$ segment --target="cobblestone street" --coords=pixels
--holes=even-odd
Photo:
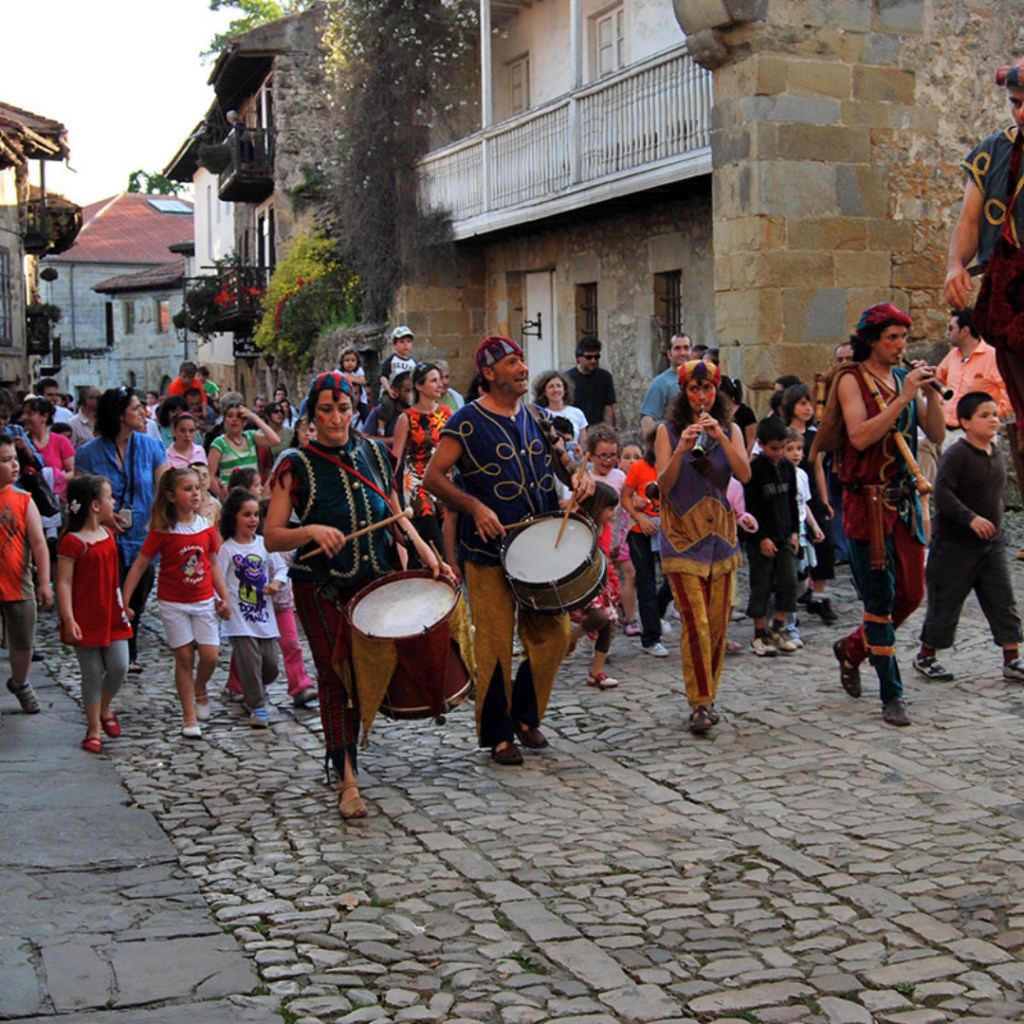
[[[1002,680],[999,655],[972,598],[949,665],[958,681],[931,685],[910,669],[920,611],[898,637],[913,727],[901,730],[883,725],[871,673],[859,702],[843,694],[829,643],[859,617],[849,576],[843,570],[833,595],[842,623],[833,629],[803,619],[804,652],[768,661],[746,652],[728,660],[720,694],[721,724],[703,740],[688,734],[678,655],[656,660],[620,634],[608,669],[623,685],[605,693],[584,686],[588,660],[580,654],[563,667],[545,727],[552,746],[519,769],[500,768],[475,748],[470,705],[455,710],[445,725],[377,721],[360,767],[370,818],[344,826],[323,776],[318,710],[293,710],[280,682],[271,689],[277,708],[269,733],[250,730],[239,706],[219,700],[225,672],[213,678],[214,714],[201,742],[182,741],[168,654],[158,633],[147,630],[141,653],[147,673],[126,683],[117,707],[125,733],[98,759],[78,750],[80,712],[64,723],[71,742],[38,750],[66,780],[116,772],[131,798],[107,813],[115,853],[116,843],[126,802],[139,822],[154,819],[177,853],[161,866],[121,871],[102,906],[71,921],[75,942],[52,946],[58,928],[45,916],[80,874],[46,853],[104,825],[104,808],[85,805],[59,829],[45,791],[9,781],[4,816],[26,856],[19,885],[0,889],[6,924],[0,963],[0,1016],[28,1019],[75,1011],[72,1021],[122,1020],[111,1008],[215,999],[180,1019],[315,1022],[394,1020],[586,1024],[670,1020],[921,1024],[1024,1019],[1024,803],[1019,782],[1024,740],[1024,687]],[[77,663],[56,641],[54,619],[44,621],[46,661],[36,667],[45,714],[27,719],[4,691],[1,745],[45,729],[55,701],[77,692]],[[171,928],[144,900],[170,898],[192,924]],[[179,1007],[124,1020],[178,1021]],[[752,629],[746,620],[731,631],[746,646]],[[93,874],[108,882],[114,869],[98,861]]]

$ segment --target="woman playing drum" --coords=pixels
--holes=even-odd
[[[745,483],[751,476],[740,429],[731,422],[724,396],[718,390],[722,372],[716,364],[691,360],[679,368],[680,393],[672,398],[666,410],[666,420],[657,429],[655,448],[661,504],[660,547],[662,566],[669,580],[681,618],[681,651],[687,699],[692,709],[689,726],[694,733],[706,732],[720,719],[714,707],[724,657],[734,573],[742,559],[737,543],[737,522],[725,492],[733,475]]]
[[[351,384],[340,372],[318,374],[310,386],[305,409],[316,425],[316,440],[285,455],[275,474],[263,537],[268,551],[323,548],[323,553],[306,560],[300,552],[290,568],[296,608],[312,652],[317,673],[326,753],[341,780],[339,810],[343,818],[365,817],[366,810],[356,784],[356,751],[360,721],[358,695],[349,658],[344,658],[336,672],[334,658],[345,606],[361,588],[396,569],[395,557],[388,529],[378,529],[348,543],[348,535],[398,512],[390,460],[384,446],[349,429],[352,416]],[[424,565],[438,573],[442,566],[406,519],[399,521]],[[294,509],[302,523],[297,529],[288,527]]]

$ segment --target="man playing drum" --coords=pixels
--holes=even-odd
[[[523,756],[514,738],[533,749],[548,746],[540,728],[558,669],[568,650],[570,627],[568,614],[542,614],[519,606],[519,631],[525,654],[513,681],[511,666],[517,600],[502,568],[500,547],[508,525],[558,509],[554,460],[563,453],[552,449],[540,427],[520,399],[529,391],[529,373],[520,345],[505,337],[488,337],[477,348],[475,361],[482,378],[480,398],[457,411],[448,422],[425,474],[424,486],[447,506],[461,512],[460,555],[465,561],[465,577],[475,629],[474,643],[479,674],[476,702],[476,719],[480,746],[491,748],[493,760],[502,765],[521,765]],[[594,489],[588,475],[579,475],[576,497],[584,500]],[[457,465],[461,476],[461,488],[451,483],[446,474]]]
[[[862,312],[853,342],[853,363],[834,369],[823,424],[813,450],[840,450],[839,475],[843,485],[844,527],[848,538],[851,569],[864,605],[863,623],[849,636],[836,642],[833,649],[840,666],[840,683],[851,697],[861,696],[860,666],[868,657],[878,676],[884,721],[897,727],[911,724],[903,700],[903,687],[894,649],[896,628],[917,608],[924,596],[925,546],[921,505],[917,489],[922,478],[914,458],[919,420],[928,439],[938,444],[946,433],[940,396],[932,387],[921,388],[934,378],[934,368],[920,365],[909,371],[901,369],[911,317],[891,304],[879,303]]]

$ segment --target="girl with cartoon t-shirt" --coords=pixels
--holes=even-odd
[[[232,615],[221,625],[222,636],[230,640],[233,651],[233,661],[241,683],[245,702],[250,712],[250,727],[268,728],[270,721],[265,688],[279,675],[277,652],[279,633],[274,604],[271,599],[287,581],[287,567],[281,556],[269,554],[257,532],[260,524],[260,510],[256,495],[236,487],[229,494],[222,508],[220,527],[223,542],[217,559],[232,596]]]
[[[202,738],[200,723],[211,716],[206,685],[217,663],[219,644],[217,617],[230,618],[231,609],[225,582],[215,556],[219,548],[217,534],[209,521],[198,513],[201,495],[198,477],[192,469],[176,468],[168,470],[160,477],[148,524],[149,533],[124,583],[124,602],[127,607],[137,584],[155,557],[162,557],[157,592],[159,612],[175,659],[175,680],[183,712],[182,736],[191,739]],[[197,667],[193,644],[198,652]]]

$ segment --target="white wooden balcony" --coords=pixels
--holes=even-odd
[[[682,46],[631,66],[541,106],[495,124],[427,155],[420,162],[420,202],[425,210],[449,212],[456,239],[464,239],[690,177],[710,173],[711,74],[694,63]]]

